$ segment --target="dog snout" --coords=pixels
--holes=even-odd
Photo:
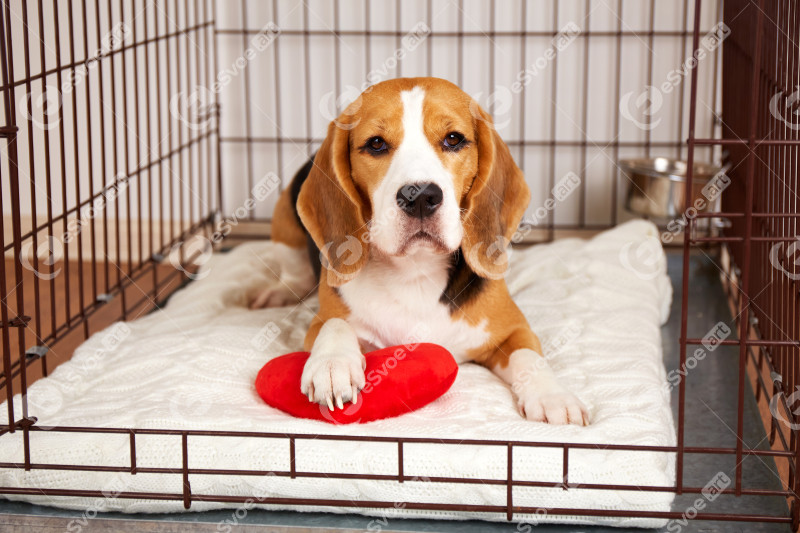
[[[433,183],[428,182],[405,185],[397,191],[396,198],[397,203],[403,212],[412,217],[423,219],[432,215],[441,206],[443,199],[443,192],[441,188]]]

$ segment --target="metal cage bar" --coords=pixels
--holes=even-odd
[[[555,238],[559,229],[605,229],[625,219],[621,206],[622,179],[614,169],[604,174],[589,167],[597,153],[616,160],[629,151],[670,151],[691,161],[717,154],[729,165],[731,182],[719,211],[698,213],[697,219],[727,219],[731,224],[717,235],[696,235],[699,224],[690,216],[684,240],[680,361],[685,366],[688,347],[704,343],[688,328],[688,301],[693,291],[688,262],[693,250],[719,249],[729,262],[725,278],[738,322],[738,337],[719,344],[738,347],[737,444],[725,447],[687,446],[685,380],[680,381],[677,446],[655,446],[291,434],[232,431],[81,427],[39,428],[25,396],[26,386],[60,362],[52,354],[75,333],[86,339],[99,316],[130,319],[151,308],[184,277],[192,259],[180,244],[211,227],[221,213],[243,198],[221,176],[243,176],[246,196],[262,171],[276,169],[282,175],[321,142],[312,91],[320,81],[311,64],[320,48],[332,44],[332,87],[341,95],[348,81],[341,38],[355,38],[364,45],[365,72],[373,65],[373,49],[382,39],[399,48],[408,32],[402,21],[410,9],[396,1],[390,27],[373,30],[375,14],[366,0],[362,28],[343,28],[339,2],[332,3],[333,28],[315,28],[307,2],[300,5],[297,26],[280,27],[280,39],[295,39],[300,64],[291,64],[284,53],[290,46],[273,39],[265,85],[253,65],[241,73],[241,91],[234,91],[245,112],[239,124],[226,124],[220,116],[235,116],[235,105],[223,94],[198,92],[219,82],[221,40],[241,52],[262,32],[253,18],[254,3],[237,2],[233,26],[218,23],[219,7],[213,0],[149,2],[142,0],[79,2],[3,0],[0,6],[0,63],[3,99],[2,144],[0,206],[11,218],[0,220],[5,258],[0,264],[0,317],[3,366],[0,381],[8,401],[7,423],[0,425],[0,436],[20,430],[24,433],[22,463],[0,463],[0,468],[138,473],[181,476],[181,492],[122,492],[118,497],[191,502],[245,502],[250,497],[193,493],[190,479],[196,475],[266,476],[262,470],[193,468],[190,459],[195,437],[242,437],[279,440],[290,449],[286,469],[268,473],[289,478],[324,477],[414,483],[403,465],[411,442],[442,446],[483,445],[506,449],[506,475],[496,478],[431,478],[434,483],[480,483],[507,487],[505,505],[453,505],[408,501],[407,508],[494,512],[507,517],[541,510],[514,505],[513,487],[552,487],[564,490],[628,490],[701,494],[704,488],[684,481],[686,455],[733,457],[736,462],[734,485],[720,492],[738,497],[778,496],[792,502],[790,515],[698,513],[697,519],[787,523],[796,528],[800,519],[797,429],[770,420],[770,450],[743,443],[746,381],[753,371],[755,396],[777,406],[786,419],[798,425],[790,397],[799,380],[798,265],[787,260],[797,241],[797,169],[800,128],[769,111],[774,98],[798,101],[791,91],[800,80],[797,8],[790,2],[775,0],[684,1],[680,5],[681,29],[659,29],[656,13],[659,0],[647,2],[644,30],[634,31],[623,25],[623,15],[633,4],[617,0],[614,30],[600,27],[591,0],[580,3],[584,26],[576,37],[581,56],[574,64],[555,56],[544,86],[551,94],[541,135],[529,117],[534,104],[524,91],[513,100],[520,114],[506,140],[522,167],[548,169],[539,179],[553,189],[562,155],[573,153],[582,180],[576,210],[566,219],[552,210],[542,227],[545,241]],[[590,133],[593,59],[597,44],[610,39],[613,71],[609,98],[617,109],[624,90],[625,56],[640,39],[648,51],[639,65],[648,87],[657,79],[655,50],[664,39],[676,44],[682,60],[688,46],[696,53],[706,28],[703,5],[716,6],[714,18],[729,25],[732,33],[712,62],[692,69],[689,93],[680,85],[675,135],[657,137],[648,114],[640,137],[628,135],[618,112],[604,134]],[[489,2],[488,31],[469,29],[462,1],[452,22],[437,19],[433,0],[421,3],[428,30],[419,66],[397,65],[396,75],[437,74],[437,48],[454,42],[457,60],[450,75],[463,86],[471,84],[464,51],[468,43],[481,42],[487,47],[489,92],[501,77],[496,40],[509,38],[519,47],[522,70],[531,62],[531,42],[558,36],[566,2],[554,1],[544,30],[528,28],[529,3],[519,1],[519,28],[498,27],[498,2]],[[596,449],[676,454],[677,478],[674,487],[570,483],[570,450]],[[306,472],[298,468],[296,443],[305,439],[383,442],[397,445],[397,474],[378,475]],[[42,431],[128,435],[129,465],[40,464],[30,457],[30,441]],[[514,447],[561,449],[563,478],[558,483],[514,477]],[[172,435],[181,437],[181,464],[171,468],[144,467],[136,461],[142,435]],[[749,485],[741,463],[748,456],[779,459],[788,463],[788,486],[779,490]],[[40,257],[40,246],[69,231],[69,224],[102,198],[106,206],[62,250],[63,274],[56,278],[54,256]],[[563,515],[680,518],[682,513],[557,508],[546,511]],[[260,503],[382,508],[393,502],[267,498]],[[247,111],[257,104],[258,86],[271,93],[272,130],[261,128]],[[54,111],[35,108],[33,95],[46,95],[49,81],[62,89],[67,78],[73,85]],[[100,496],[98,490],[0,488],[0,494],[44,494],[56,496]],[[579,135],[567,138],[560,107],[577,102]],[[577,66],[580,78],[574,98],[565,97],[564,65]],[[704,72],[713,68],[711,90],[706,92],[712,113],[698,107]],[[286,15],[279,0],[272,0],[264,11],[276,22]],[[607,180],[597,203],[591,187],[604,176]],[[117,41],[101,46],[116,27],[122,32]],[[295,97],[299,113],[287,113],[286,103]],[[297,86],[282,78],[288,64]],[[22,393],[20,414],[12,401],[17,391]],[[247,215],[251,219],[270,219],[267,211]],[[65,309],[56,309],[57,295],[64,295]],[[692,188],[686,187],[685,205],[692,204]],[[719,65],[723,82],[715,81]]]
[[[3,366],[0,379],[9,401],[17,390],[22,391],[22,419],[28,418],[26,387],[30,380],[27,369],[40,360],[32,379],[48,375],[48,360],[54,349],[75,331],[87,338],[98,319],[130,318],[154,307],[185,273],[166,266],[164,259],[172,249],[211,224],[219,211],[219,132],[215,106],[210,104],[209,123],[193,130],[176,119],[165,99],[174,92],[172,71],[180,72],[186,87],[211,84],[211,67],[201,71],[199,52],[185,58],[172,52],[181,40],[202,39],[210,53],[215,39],[213,9],[207,0],[196,2],[175,21],[169,7],[138,1],[80,3],[10,0],[2,4],[2,34],[0,38],[3,104],[3,181],[10,188],[2,195],[4,222],[10,221],[11,233],[4,233],[1,272]],[[53,88],[59,92],[56,109],[34,107]],[[15,432],[19,415],[10,401],[5,431]],[[173,192],[171,184],[185,179],[190,185],[193,197],[183,188]],[[30,318],[26,315],[25,300],[30,291],[34,303]],[[194,172],[193,162],[202,158],[208,163]],[[176,211],[185,212],[185,220],[174,221]],[[64,298],[63,309],[57,308],[57,294]],[[19,137],[26,141],[21,155]],[[50,254],[42,258],[43,247]]]

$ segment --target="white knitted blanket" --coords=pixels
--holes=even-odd
[[[30,414],[38,417],[41,425],[284,432],[673,446],[675,437],[663,364],[659,326],[665,321],[672,296],[656,228],[646,221],[632,221],[586,241],[568,239],[513,252],[507,280],[510,291],[543,342],[545,353],[558,377],[589,407],[591,426],[556,426],[526,421],[518,414],[510,388],[483,366],[462,364],[456,382],[444,396],[419,411],[393,419],[343,426],[293,418],[266,405],[253,390],[257,371],[272,357],[301,349],[303,336],[318,304],[316,296],[295,307],[251,311],[245,307],[246,295],[276,279],[277,267],[272,242],[251,243],[212,257],[197,280],[175,294],[164,309],[132,322],[115,324],[93,336],[75,351],[73,358],[29,388]],[[392,509],[341,508],[273,505],[264,508],[363,513],[371,516],[504,520],[506,514],[408,510],[402,502],[506,505],[506,486],[424,482],[427,477],[506,478],[506,447],[408,443],[404,452],[405,476],[418,481],[369,481],[261,476],[190,475],[192,494],[318,498],[398,502]],[[571,450],[569,460],[569,491],[558,487],[514,487],[513,505],[528,506],[667,511],[673,498],[672,493],[580,489],[582,483],[671,486],[674,482],[674,457],[667,453],[600,450]],[[138,467],[175,468],[176,474],[138,474],[79,471],[1,469],[0,486],[106,490],[107,498],[16,496],[10,498],[79,510],[139,512],[183,512],[182,502],[115,498],[118,490],[182,493],[180,436],[136,436]],[[288,440],[191,436],[189,440],[189,467],[288,471]],[[297,471],[397,474],[397,444],[302,440],[297,442]],[[33,463],[130,466],[129,440],[127,435],[44,432],[30,432]],[[513,465],[514,479],[562,483],[562,450],[557,448],[514,448]],[[590,523],[620,526],[659,527],[665,520],[538,515],[514,515],[518,521]],[[22,431],[0,437],[0,461],[23,462]],[[238,505],[192,502],[193,512]]]

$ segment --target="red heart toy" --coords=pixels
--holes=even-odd
[[[257,392],[266,403],[295,417],[320,420],[335,424],[362,423],[397,416],[421,408],[444,394],[457,378],[458,366],[451,354],[441,346],[428,343],[389,347],[366,354],[366,385],[359,394],[356,403],[346,403],[343,409],[330,410],[325,406],[310,402],[300,389],[301,375],[310,352],[295,352],[272,359],[259,371],[255,383]]]

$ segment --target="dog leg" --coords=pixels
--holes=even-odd
[[[538,340],[529,330],[514,333],[492,357],[492,371],[510,385],[517,398],[518,406],[522,415],[529,420],[561,425],[568,424],[587,425],[589,420],[588,411],[582,402],[560,383],[545,359],[539,352],[541,349]],[[537,348],[533,349],[525,345]]]
[[[307,249],[301,249],[293,248],[282,243],[276,243],[276,252],[280,258],[280,277],[279,282],[258,292],[250,303],[250,309],[270,307],[279,307],[298,303],[313,291],[316,286],[316,278],[311,265]]]

